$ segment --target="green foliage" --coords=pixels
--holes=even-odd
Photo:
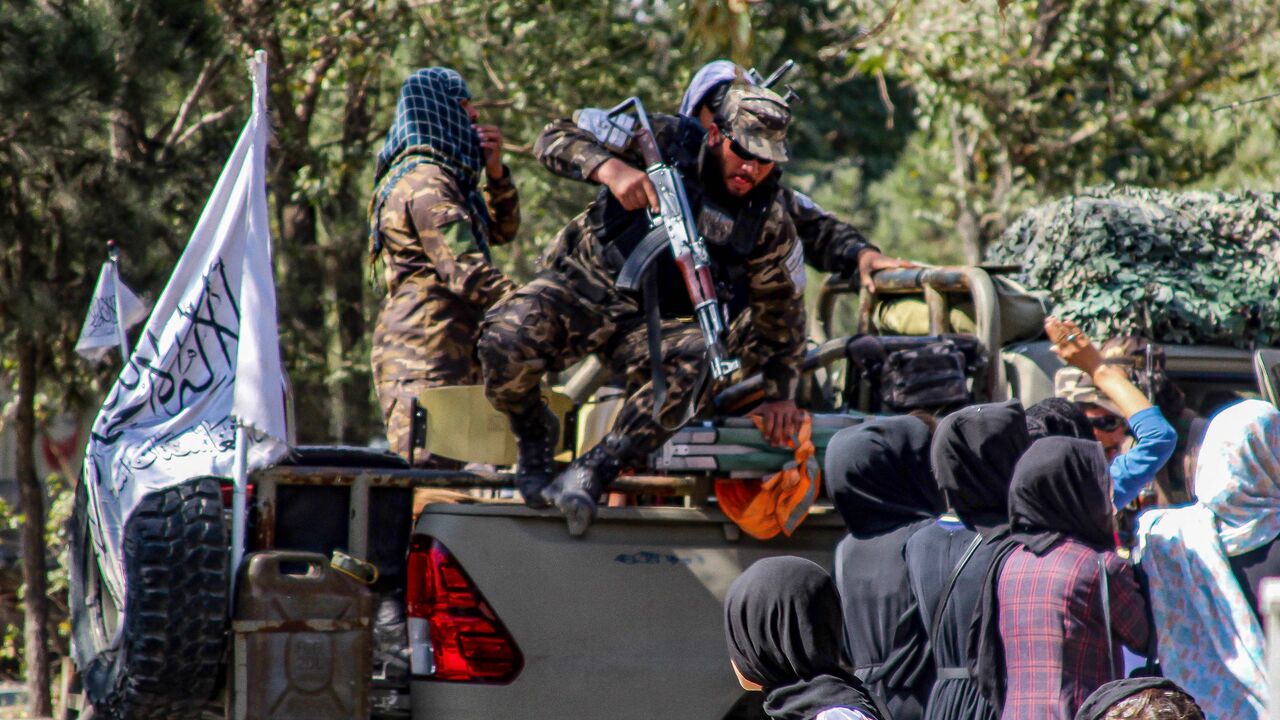
[[[1000,11],[944,0],[877,0],[857,6],[873,19],[896,13],[880,34],[866,40],[828,46],[826,56],[859,72],[889,72],[913,88],[920,107],[920,150],[952,169],[933,197],[936,204],[951,204],[950,215],[972,261],[981,255],[982,244],[998,235],[1016,211],[1092,183],[1112,182],[1177,188],[1220,171],[1237,159],[1234,144],[1220,141],[1240,119],[1210,112],[1211,105],[1251,96],[1275,74],[1274,38],[1280,18],[1270,0],[1158,0],[1016,0]],[[1266,115],[1259,107],[1244,111],[1255,119]]]
[[[518,278],[527,279],[536,268],[536,252],[587,204],[595,188],[551,176],[530,157],[533,143],[548,119],[568,116],[576,108],[609,106],[637,94],[651,112],[674,112],[692,75],[707,61],[726,56],[766,71],[793,57],[802,67],[790,82],[800,95],[792,138],[799,185],[818,190],[833,185],[840,189],[818,200],[837,213],[853,213],[866,209],[864,177],[877,178],[889,171],[905,147],[913,127],[911,94],[889,82],[895,103],[892,128],[876,82],[865,77],[841,78],[813,58],[820,47],[843,33],[824,2],[715,2],[603,4],[589,0],[545,0],[531,3],[477,2],[429,4],[419,7],[402,53],[404,72],[425,65],[446,65],[457,69],[469,82],[485,121],[500,124],[510,144],[507,157],[522,198],[523,228],[515,246],[497,253],[500,262]],[[744,16],[751,20],[753,33],[749,49],[736,39]],[[846,185],[839,176],[853,165],[859,181]],[[389,125],[391,104],[380,121]]]
[[[971,257],[1025,207],[1099,181],[1163,187],[1266,187],[1280,170],[1275,101],[1214,113],[1210,107],[1271,92],[1280,47],[1268,1],[1024,0],[993,5],[932,0],[757,0],[611,0],[456,0],[449,2],[158,0],[37,3],[17,0],[0,16],[0,156],[0,233],[33,239],[42,250],[40,267],[17,278],[7,247],[0,250],[0,314],[40,327],[46,382],[58,382],[66,405],[93,404],[111,370],[89,371],[70,352],[107,238],[121,243],[125,277],[146,295],[159,293],[248,110],[244,61],[256,47],[269,53],[275,144],[269,157],[283,341],[305,439],[363,441],[381,434],[369,382],[368,341],[379,298],[365,258],[365,213],[375,153],[391,117],[399,81],[424,65],[452,65],[468,79],[484,119],[503,127],[525,222],[517,243],[498,252],[498,260],[518,280],[531,277],[541,248],[593,196],[594,187],[551,177],[530,155],[544,122],[584,106],[606,106],[638,93],[652,111],[672,111],[697,67],[720,56],[768,70],[789,57],[800,64],[788,181],[863,229],[886,252],[938,264]]]
[[[1023,279],[1031,288],[1048,290],[1060,314],[1075,320],[1095,338],[1138,333],[1166,343],[1224,344],[1250,348],[1280,343],[1280,211],[1280,194],[1247,192],[1238,194],[1197,192],[1179,193],[1129,188],[1098,187],[1029,211],[1019,218],[990,249],[989,259],[997,263],[1023,263]]]

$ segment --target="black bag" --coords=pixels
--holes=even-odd
[[[972,399],[966,380],[966,355],[950,338],[942,338],[918,347],[895,350],[887,354],[881,374],[881,397],[885,406],[894,411],[903,412],[915,409],[935,410],[968,402]]]

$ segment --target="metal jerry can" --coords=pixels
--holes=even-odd
[[[234,638],[231,716],[232,720],[315,720],[369,718],[368,689],[371,675],[374,598],[365,585],[331,568],[323,554],[271,550],[246,555],[238,586],[235,617],[232,623]]]

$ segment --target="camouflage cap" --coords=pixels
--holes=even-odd
[[[1116,415],[1123,416],[1123,412],[1095,386],[1092,379],[1088,374],[1076,367],[1064,367],[1057,371],[1054,378],[1055,396],[1075,402],[1094,404]]]
[[[719,123],[722,129],[749,153],[776,162],[785,162],[790,158],[786,135],[791,119],[790,107],[783,98],[770,90],[746,84],[735,84],[728,92],[719,113]]]

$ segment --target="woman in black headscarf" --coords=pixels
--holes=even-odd
[[[1010,535],[1001,543],[982,590],[981,610],[973,639],[976,646],[974,672],[981,680],[986,698],[1002,708],[1002,718],[1072,717],[1092,692],[1105,683],[1123,676],[1122,643],[1139,652],[1145,651],[1149,632],[1145,599],[1138,588],[1133,567],[1116,555],[1112,485],[1102,447],[1097,441],[1050,436],[1035,442],[1018,462],[1011,485],[1009,501]]]
[[[1007,500],[1009,483],[1017,461],[1029,444],[1025,415],[1020,404],[1015,402],[970,406],[941,420],[931,444],[931,458],[935,476],[946,497],[950,512],[916,532],[907,542],[906,557],[912,592],[930,643],[936,679],[929,695],[924,717],[933,720],[996,720],[996,710],[987,703],[968,669],[970,623],[980,598],[979,594],[999,541],[1007,532]]]
[[[862,684],[847,667],[840,646],[841,621],[839,599],[830,576],[815,563],[798,557],[773,557],[756,562],[731,584],[725,599],[725,626],[731,664],[745,690],[761,690],[766,694],[764,708],[772,720],[889,720],[889,716],[880,713]]]
[[[929,426],[915,417],[901,416],[873,420],[840,431],[831,441],[826,454],[825,476],[830,497],[851,532],[837,546],[834,572],[843,607],[845,645],[857,676],[882,699],[894,720],[920,720],[933,678],[924,629],[910,590],[904,556],[906,540],[945,509],[942,496],[930,470],[928,458],[930,438]]]
[[[1090,439],[1094,437],[1089,419],[1076,403],[1064,398],[1052,397],[1037,402],[1026,410],[1028,430],[1032,442],[1047,436],[1060,436]]]

